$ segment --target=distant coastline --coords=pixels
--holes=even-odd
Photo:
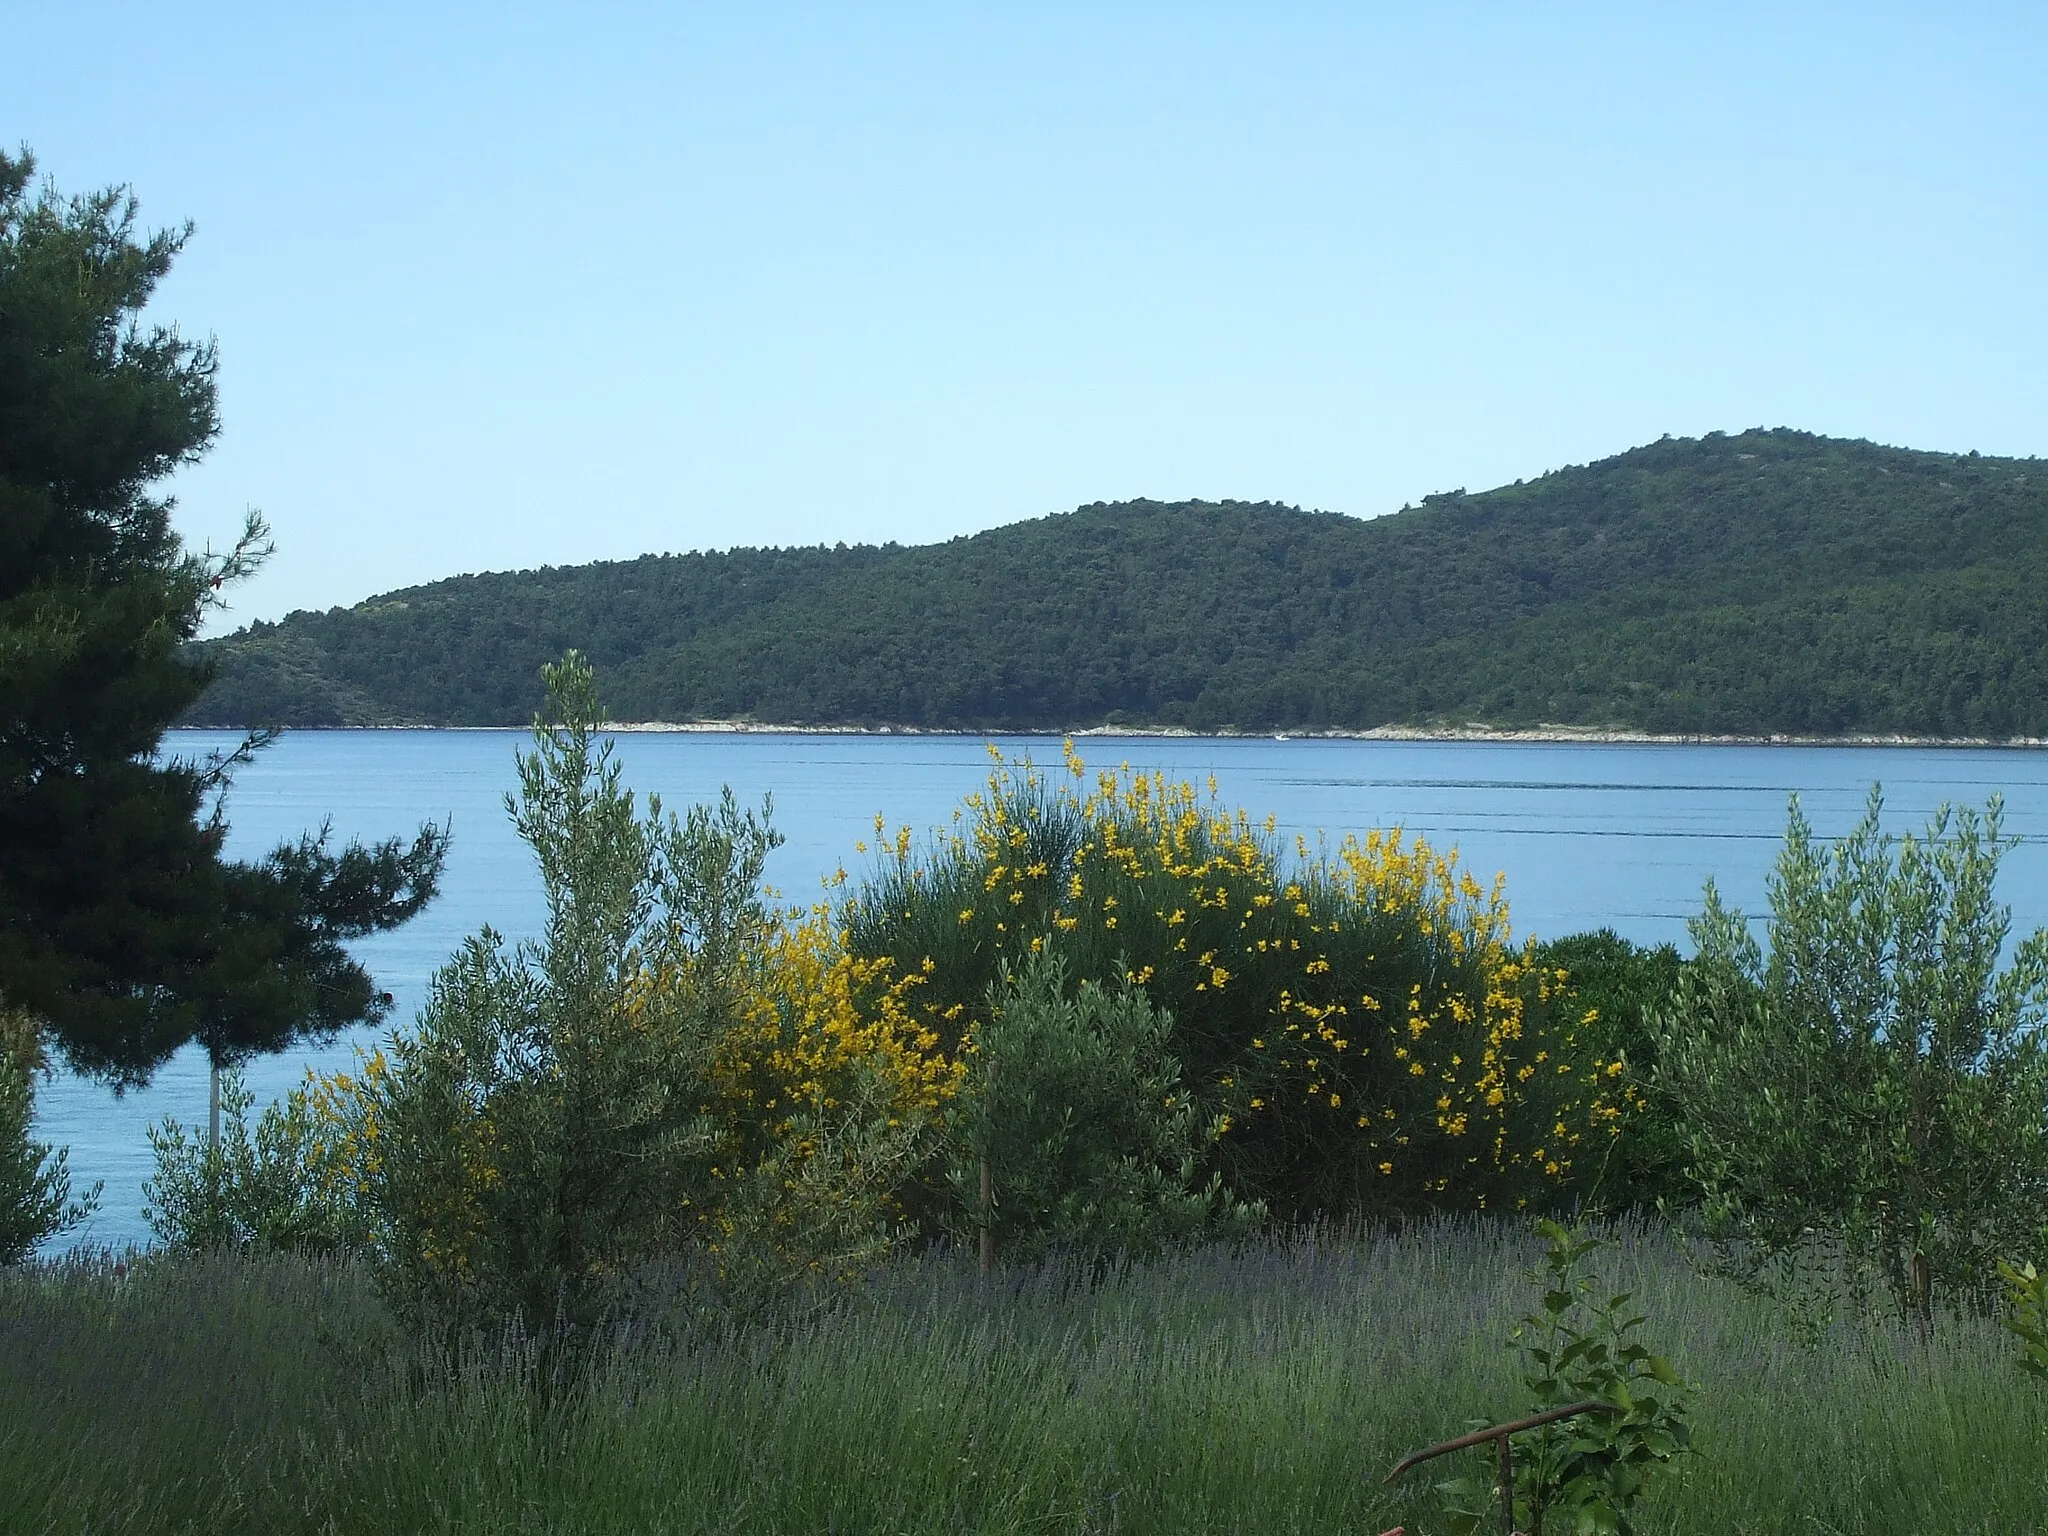
[[[960,737],[976,739],[1010,736],[1086,739],[1305,740],[1633,745],[1949,748],[2014,750],[2048,748],[2048,737],[1995,738],[1868,733],[1834,735],[1800,734],[1656,733],[1629,729],[1542,725],[1532,727],[1450,726],[1384,726],[1366,729],[1235,730],[1199,731],[1183,727],[1099,725],[1061,730],[963,729],[914,726],[806,725],[735,720],[607,722],[601,729],[612,734],[688,734]],[[366,725],[290,727],[291,731],[407,732],[436,730],[527,734],[529,726]],[[188,726],[174,729],[219,732],[226,727]]]
[[[1789,431],[1660,442],[1474,496],[1455,491],[1371,521],[1252,502],[1097,503],[935,545],[725,550],[449,578],[196,643],[214,676],[185,718],[196,724],[388,725],[409,721],[520,725],[540,702],[540,670],[571,647],[587,650],[610,713],[684,728],[780,730],[793,720],[838,721],[851,735],[1100,721],[1096,734],[1296,734],[1334,739],[1528,742],[2043,745],[2048,729],[2048,480],[2038,461],[1918,452]]]

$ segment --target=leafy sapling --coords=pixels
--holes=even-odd
[[[1921,835],[1894,838],[1881,828],[1882,798],[1874,788],[1863,821],[1830,847],[1820,843],[1794,801],[1770,889],[1767,945],[1712,890],[1692,931],[1699,950],[1659,1015],[1654,1093],[1683,1145],[1683,1167],[1698,1191],[1698,1218],[1732,1275],[1793,1295],[1839,1268],[1854,1293],[1876,1285],[1928,1329],[1943,1304],[1991,1302],[1998,1288],[1997,1258],[2031,1249],[2048,1214],[2048,930],[2007,945],[2012,911],[1993,897],[1998,866],[2013,842],[2002,834],[1997,799],[1980,814],[1942,808]]]
[[[1639,1529],[1632,1515],[1655,1469],[1689,1450],[1688,1389],[1671,1363],[1641,1342],[1637,1332],[1647,1320],[1631,1309],[1632,1294],[1607,1292],[1590,1269],[1590,1259],[1609,1243],[1547,1219],[1537,1227],[1547,1242],[1545,1264],[1535,1273],[1545,1286],[1540,1308],[1523,1317],[1509,1337],[1520,1349],[1527,1414],[1534,1415],[1588,1400],[1611,1404],[1616,1411],[1581,1415],[1531,1430],[1514,1444],[1512,1494],[1515,1529],[1536,1536],[1546,1528],[1576,1536],[1629,1536]],[[1443,1485],[1458,1536],[1491,1530],[1501,1505],[1496,1476],[1475,1472]]]
[[[145,1183],[145,1217],[157,1239],[167,1247],[200,1251],[255,1247],[302,1251],[326,1251],[367,1245],[369,1235],[364,1216],[329,1174],[331,1127],[321,1122],[308,1091],[297,1091],[267,1107],[251,1129],[250,1114],[255,1100],[238,1071],[231,1069],[221,1075],[221,1135],[206,1138],[170,1117],[146,1132],[155,1163],[154,1175]]]

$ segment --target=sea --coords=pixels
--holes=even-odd
[[[1484,882],[1502,872],[1517,935],[1551,937],[1606,926],[1637,942],[1687,944],[1687,926],[1711,877],[1726,900],[1759,920],[1792,796],[1823,838],[1848,832],[1879,785],[1889,831],[1919,831],[1943,803],[1980,807],[2000,797],[2006,834],[2019,840],[2001,866],[1999,897],[2012,908],[2015,935],[2048,925],[2048,750],[1998,748],[1148,736],[1087,736],[1076,745],[1091,769],[1157,769],[1214,789],[1222,804],[1274,819],[1286,845],[1395,826],[1458,855]],[[292,731],[236,773],[225,803],[229,855],[248,859],[324,825],[337,840],[410,836],[425,821],[448,827],[452,844],[440,897],[411,924],[353,947],[396,1004],[383,1026],[252,1062],[243,1074],[260,1107],[301,1082],[308,1069],[342,1068],[391,1029],[404,1030],[426,997],[432,977],[465,937],[487,925],[512,939],[537,932],[544,908],[538,875],[505,807],[526,733],[511,730]],[[730,787],[744,805],[766,805],[785,842],[769,859],[768,882],[789,903],[815,902],[841,868],[856,881],[873,865],[877,831],[948,829],[964,798],[985,785],[999,758],[1063,771],[1059,737],[624,730],[613,738],[626,785],[678,811]],[[209,1078],[202,1054],[190,1048],[165,1065],[147,1087],[122,1093],[61,1073],[39,1086],[36,1139],[67,1148],[75,1186],[102,1185],[100,1211],[64,1244],[116,1249],[148,1243],[144,1184],[153,1168],[146,1130],[168,1118],[204,1127]],[[165,737],[166,755],[197,758],[235,744],[228,733],[183,731]]]

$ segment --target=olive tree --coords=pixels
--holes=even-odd
[[[1795,797],[1769,890],[1770,916],[1762,944],[1709,883],[1703,912],[1690,926],[1698,951],[1660,1017],[1656,1087],[1678,1133],[1705,1227],[1748,1274],[1794,1270],[1819,1247],[1833,1247],[1924,1320],[1938,1295],[1981,1300],[1995,1284],[1997,1259],[2035,1249],[2048,1213],[2048,1059],[2041,1030],[2048,1001],[2048,932],[2037,932],[2006,951],[2011,911],[1993,898],[1996,869],[2012,842],[2002,835],[1997,798],[1983,812],[1942,807],[1921,836],[1890,837],[1880,829],[1881,793],[1874,787],[1861,823],[1830,848],[1819,844]]]

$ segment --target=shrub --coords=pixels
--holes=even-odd
[[[1626,1536],[1640,1529],[1632,1517],[1655,1469],[1690,1449],[1688,1389],[1673,1366],[1640,1341],[1643,1315],[1631,1313],[1631,1293],[1608,1293],[1589,1269],[1590,1257],[1612,1244],[1549,1220],[1538,1223],[1548,1251],[1537,1277],[1544,1287],[1540,1308],[1520,1319],[1510,1338],[1519,1348],[1528,1417],[1587,1401],[1612,1404],[1614,1413],[1591,1412],[1531,1430],[1513,1443],[1514,1528],[1540,1534],[1549,1521],[1553,1530]],[[1503,1491],[1497,1478],[1469,1474],[1442,1486],[1454,1505],[1453,1530],[1463,1534],[1493,1530]]]
[[[1693,933],[1699,950],[1661,1019],[1658,1082],[1682,1135],[1688,1175],[1699,1186],[1702,1218],[1729,1261],[1751,1278],[1794,1282],[1817,1245],[1837,1246],[1853,1261],[1852,1281],[1873,1275],[1904,1308],[1928,1319],[1937,1293],[1988,1302],[2000,1254],[2034,1250],[2048,1214],[2048,1067],[2041,1031],[2048,994],[2048,932],[2028,937],[1999,968],[2011,914],[1992,899],[1996,870],[2005,848],[1995,798],[1984,815],[1942,808],[1922,836],[1894,839],[1879,832],[1880,793],[1873,789],[1864,819],[1830,851],[1818,846],[1795,798],[1772,881],[1767,947],[1758,946],[1741,914],[1723,906],[1711,883]]]
[[[1581,1048],[1558,994],[1558,976],[1512,942],[1500,884],[1488,891],[1424,842],[1378,832],[1284,859],[1271,830],[1160,774],[1088,774],[1069,746],[1066,777],[1054,783],[1028,763],[999,763],[986,792],[968,799],[953,831],[921,847],[901,833],[847,907],[852,951],[925,968],[917,1005],[948,1049],[966,1037],[1002,968],[1050,946],[1064,961],[1069,985],[1134,986],[1173,1021],[1172,1048],[1202,1109],[1230,1118],[1215,1158],[1242,1199],[1267,1201],[1280,1215],[1389,1214],[1438,1207],[1516,1207],[1561,1199],[1586,1151],[1610,1139],[1620,1118],[1619,1063],[1602,1063]]]
[[[701,1207],[695,1233],[717,1260],[727,1303],[760,1304],[791,1284],[816,1279],[842,1284],[883,1258],[901,1234],[904,1204],[937,1144],[939,1126],[959,1087],[966,1065],[939,1050],[937,1035],[914,1014],[908,1000],[924,979],[921,973],[896,974],[888,962],[851,956],[826,906],[807,914],[771,913],[751,935],[735,978],[730,1018],[713,1046],[703,1105],[716,1148],[710,1197]]]
[[[1682,1172],[1683,1156],[1674,1119],[1651,1109],[1644,1097],[1655,1076],[1657,1049],[1654,1018],[1676,989],[1682,960],[1674,945],[1638,946],[1607,927],[1539,943],[1535,963],[1560,974],[1569,1015],[1579,1018],[1581,1043],[1598,1059],[1622,1065],[1629,1091],[1623,1095],[1624,1129],[1608,1143],[1598,1168],[1582,1169],[1581,1197],[1609,1210],[1687,1204],[1693,1193]]]
[[[26,1015],[0,1009],[0,1266],[20,1264],[44,1244],[80,1226],[97,1207],[100,1185],[74,1200],[65,1149],[54,1150],[32,1139],[34,1075],[43,1065],[37,1029]]]
[[[214,1145],[170,1117],[147,1132],[155,1163],[154,1176],[145,1183],[145,1217],[158,1240],[169,1247],[194,1250],[255,1247],[316,1252],[365,1245],[370,1223],[336,1119],[323,1111],[335,1089],[314,1079],[280,1103],[268,1106],[251,1133],[247,1115],[254,1101],[237,1071],[221,1075],[221,1139]]]
[[[1014,974],[1004,970],[966,1047],[966,1079],[949,1118],[954,1233],[981,1246],[984,1264],[997,1254],[1027,1264],[1056,1249],[1084,1255],[1148,1257],[1171,1245],[1250,1229],[1262,1213],[1230,1198],[1216,1173],[1202,1174],[1204,1155],[1225,1122],[1201,1115],[1170,1050],[1172,1023],[1129,983],[1068,985],[1063,961],[1042,952],[1028,955]]]
[[[316,1079],[273,1113],[294,1132],[300,1182],[363,1217],[363,1240],[379,1254],[389,1294],[412,1319],[460,1330],[509,1320],[550,1346],[590,1333],[647,1267],[695,1255],[722,1302],[746,1307],[812,1277],[841,1278],[885,1252],[893,1232],[892,1194],[928,1156],[931,1117],[958,1077],[902,1003],[916,981],[846,955],[819,912],[806,921],[764,907],[760,871],[777,839],[765,816],[740,811],[732,795],[674,818],[651,796],[643,817],[596,729],[601,717],[589,669],[574,655],[546,672],[550,698],[507,808],[539,861],[548,907],[543,936],[512,947],[485,928],[438,973],[417,1024],[365,1059],[361,1072]]]

